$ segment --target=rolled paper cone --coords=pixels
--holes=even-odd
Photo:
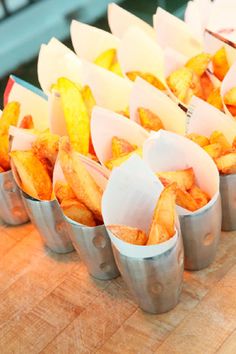
[[[213,55],[220,49],[223,47],[225,48],[227,59],[230,67],[231,67],[236,60],[236,47],[232,46],[229,41],[226,40],[220,36],[215,33],[208,30],[206,30],[204,34],[204,51]]]
[[[201,40],[203,39],[204,31],[207,25],[208,18],[211,10],[211,6],[212,4],[211,0],[205,0],[201,1],[188,1],[184,15],[184,20],[185,22],[194,34],[195,36]]]
[[[212,6],[212,9],[207,26],[208,29],[214,32],[218,33],[224,37],[234,42],[236,42],[236,34],[235,17],[234,15],[236,8],[235,2],[227,0],[223,2],[218,2]]]
[[[112,33],[112,34],[121,39],[128,28],[133,26],[138,27],[144,32],[152,39],[155,40],[156,38],[154,29],[148,24],[147,23],[131,13],[114,3],[110,3],[108,6],[108,21],[110,29]]]
[[[225,113],[227,114],[234,119],[233,115],[230,112],[224,102],[224,97],[225,95],[231,88],[236,87],[236,79],[235,75],[236,65],[236,61],[230,68],[226,75],[225,76],[222,82],[221,89],[220,91],[224,109]]]

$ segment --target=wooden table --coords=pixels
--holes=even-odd
[[[45,248],[38,233],[30,223],[19,227],[8,227],[0,225],[0,349],[1,354],[16,353],[26,354],[30,353],[59,354],[88,353],[120,353],[149,354],[153,353],[178,354],[236,353],[236,232],[222,234],[216,261],[208,269],[197,272],[185,272],[183,290],[179,304],[174,310],[162,315],[150,315],[141,311],[133,301],[120,277],[112,281],[98,281],[90,277],[75,251],[66,255],[58,255]]]

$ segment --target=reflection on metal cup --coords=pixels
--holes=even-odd
[[[185,269],[190,270],[199,270],[205,268],[212,263],[215,257],[218,244],[221,232],[221,205],[220,194],[215,202],[208,208],[201,212],[196,214],[182,215],[179,216],[180,223],[183,239],[184,246],[185,264]]]
[[[225,231],[231,231],[236,230],[236,174],[231,174],[229,175],[221,175],[220,178],[220,191],[221,195],[222,211],[222,230]]]
[[[70,228],[56,200],[46,201],[41,201],[37,200],[22,192],[23,198],[27,211],[32,222],[35,226],[45,242],[48,247],[53,251],[57,253],[66,253],[70,252],[74,250],[70,237]]]
[[[13,225],[19,225],[25,223],[29,221],[29,217],[27,213],[18,187],[15,182],[11,171],[10,171],[0,173],[0,199],[1,203],[0,210],[0,217],[6,224]]]
[[[106,229],[104,225],[100,225],[95,227],[89,227],[79,224],[71,219],[67,218],[67,220],[71,227],[72,232],[70,233],[73,245],[79,254],[81,259],[85,264],[87,268],[89,273],[94,277],[101,280],[107,280],[115,278],[119,275],[119,271],[116,265],[112,250],[110,239],[107,233]]]
[[[177,305],[182,288],[183,270],[183,247],[181,235],[179,234],[176,242],[172,248],[161,254],[150,258],[136,258],[124,255],[113,245],[113,250],[118,267],[123,278],[134,297],[140,308],[147,312],[158,314],[166,312],[172,309]]]

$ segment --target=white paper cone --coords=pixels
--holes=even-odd
[[[207,153],[195,143],[184,137],[171,132],[161,130],[154,134],[144,143],[143,150],[143,157],[145,162],[149,165],[153,172],[166,171],[172,171],[184,169],[192,167],[194,171],[197,185],[210,196],[211,199],[208,204],[194,212],[192,212],[180,207],[177,208],[179,215],[196,214],[202,212],[213,204],[216,200],[219,194],[219,174],[216,165]]]
[[[224,78],[222,82],[221,89],[221,96],[225,112],[234,119],[232,115],[228,109],[224,102],[224,96],[231,88],[236,87],[236,61],[231,67]]]
[[[218,2],[212,6],[212,9],[207,26],[207,28],[214,32],[218,33],[224,37],[234,42],[236,42],[236,31],[235,16],[236,6],[235,1],[226,1],[222,2]]]
[[[150,110],[158,116],[161,120],[166,130],[170,130],[179,134],[185,134],[186,122],[186,115],[184,111],[165,94],[144,80],[137,78],[132,89],[130,97],[130,119],[140,124],[137,110],[141,107],[146,108]]]
[[[112,34],[100,29],[93,26],[88,25],[75,20],[73,20],[71,24],[71,37],[73,45],[75,51],[78,56],[84,59],[92,62],[102,53],[107,50],[112,48],[117,49],[119,45],[120,40]]]
[[[12,126],[10,126],[9,133],[9,135],[13,137],[11,147],[11,151],[19,150],[22,151],[30,150],[33,142],[36,140],[37,136],[38,135],[34,134],[28,130],[26,129],[19,128]]]
[[[168,77],[171,73],[184,66],[188,59],[188,57],[173,49],[174,48],[166,47],[164,50],[165,69],[165,77]]]
[[[195,133],[209,137],[216,130],[221,131],[226,137],[231,145],[236,135],[236,121],[234,120],[211,105],[197,97],[193,97],[191,101],[189,106],[189,110],[187,114],[188,117],[186,129],[186,134]]]
[[[102,212],[105,225],[118,224],[139,228],[148,234],[150,227],[155,207],[163,187],[159,180],[151,171],[141,158],[136,155],[132,157],[121,166],[112,171],[107,187],[103,195],[102,204]],[[120,253],[127,256],[137,258],[146,258],[155,256],[163,253],[175,245],[178,236],[177,234],[169,240],[157,245],[143,246],[133,245],[125,242],[119,239],[108,230],[112,243],[116,246]]]
[[[224,47],[226,51],[227,61],[228,59],[229,66],[232,66],[233,64],[236,60],[236,48],[234,48],[230,45],[225,42],[224,42],[210,33],[206,31],[204,34],[204,51],[213,55],[221,48]]]
[[[159,7],[158,7],[156,13],[154,27],[156,32],[157,40],[158,44],[163,48],[170,47],[188,57],[191,57],[202,52],[202,44],[197,37],[194,37],[186,23]]]
[[[142,147],[144,142],[149,136],[149,134],[146,130],[136,123],[123,116],[103,108],[96,106],[93,110],[92,114],[91,123],[91,133],[93,145],[97,156],[100,162],[103,164],[107,161],[112,158],[111,141],[114,136],[125,139],[130,143],[139,147]]]
[[[54,91],[51,91],[53,92],[49,95],[48,104],[49,108],[49,113],[50,131],[54,134],[58,134],[59,136],[63,136],[68,135],[66,127],[66,124],[60,95]]]
[[[138,27],[144,32],[151,38],[154,40],[156,39],[154,29],[148,24],[147,23],[123,8],[114,3],[110,3],[108,6],[108,21],[111,32],[117,37],[121,39],[129,27],[134,26]]]

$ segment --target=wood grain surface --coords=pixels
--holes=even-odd
[[[183,291],[179,303],[174,310],[162,315],[150,315],[137,308],[121,277],[111,281],[99,281],[91,278],[76,252],[58,256],[45,247],[38,233],[31,224],[15,227],[11,227],[0,224],[0,354],[24,354],[39,353],[48,354],[101,353],[149,354],[153,353],[164,354],[209,354],[213,353],[226,354],[236,354],[236,232],[223,233],[215,262],[207,269],[197,272],[185,272]]]

